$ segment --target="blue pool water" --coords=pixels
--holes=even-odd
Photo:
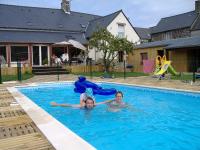
[[[114,84],[101,84],[102,87],[109,88],[115,88],[122,91],[124,94],[124,101],[130,105],[129,107],[116,112],[110,111],[107,105],[98,106],[90,111],[79,109],[59,107],[52,107],[48,104],[52,101],[59,103],[70,103],[74,104],[79,103],[79,94],[73,92],[74,85],[70,83],[64,83],[60,84],[45,84],[35,87],[19,88],[20,91],[58,120],[99,150],[146,150],[200,150],[200,94],[179,92],[138,87]],[[114,98],[112,96],[95,96],[96,101],[101,101]]]

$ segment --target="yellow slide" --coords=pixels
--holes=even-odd
[[[167,70],[171,64],[171,62],[169,61],[165,61],[162,66],[160,70],[160,71],[157,72],[153,75],[161,75],[167,71]]]

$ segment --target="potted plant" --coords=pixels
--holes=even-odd
[[[48,64],[48,59],[46,57],[42,62],[43,65],[47,66]]]

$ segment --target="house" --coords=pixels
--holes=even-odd
[[[155,59],[158,55],[162,56],[165,54],[168,60],[172,61],[172,64],[176,71],[181,72],[191,72],[195,69],[200,67],[200,36],[195,36],[191,37],[175,39],[158,41],[146,43],[136,46],[132,54],[129,54],[128,59],[128,63],[133,65],[134,67],[134,71],[139,72],[143,72],[143,60],[155,60]]]
[[[88,28],[86,32],[86,37],[88,40],[91,36],[93,32],[97,31],[99,27],[102,28],[106,28],[109,32],[115,36],[120,36],[118,37],[124,38],[126,37],[130,42],[134,43],[138,43],[140,40],[140,36],[137,32],[132,25],[129,20],[123,12],[124,11],[120,10],[112,14],[99,18],[93,20],[89,22]],[[92,59],[93,57],[95,61],[102,58],[102,56],[101,52],[96,52],[94,48],[92,51],[91,49],[89,55]],[[123,52],[119,52],[119,54],[118,61],[121,62],[123,61]]]
[[[172,61],[172,64],[175,69],[180,72],[192,72],[197,70],[200,66],[200,1],[198,0],[195,4],[195,11],[193,11],[165,18],[162,18],[159,22],[155,27],[151,28],[151,38],[152,42],[147,43],[143,43],[135,47],[132,54],[129,54],[128,59],[128,63],[133,65],[136,72],[143,72],[143,60],[150,60],[154,61],[157,55],[161,56],[166,55],[167,59]]]
[[[195,21],[195,22],[192,27],[191,30],[191,36],[200,36],[200,14]]]
[[[152,29],[148,28],[134,27],[140,38],[140,43],[139,41],[140,45],[142,43],[146,43],[151,41],[151,30]]]
[[[72,44],[68,46],[54,44],[64,41],[73,40],[80,43],[86,47],[88,47],[88,40],[91,36],[94,31],[96,31],[97,27],[105,28],[109,31],[114,35],[123,37],[127,37],[128,40],[135,43],[141,40],[139,36],[130,22],[122,10],[116,12],[105,16],[101,16],[77,12],[71,11],[70,8],[70,4],[69,0],[62,0],[61,9],[30,7],[7,5],[0,4],[0,53],[5,59],[9,67],[16,66],[17,60],[25,61],[32,66],[36,66],[51,65],[51,57],[55,55],[59,57],[64,53],[69,53],[69,59],[72,60],[77,58],[77,57],[82,51]],[[101,58],[101,54],[96,54],[94,50],[90,50],[89,56],[94,60]]]
[[[192,36],[192,30],[196,30],[197,27],[199,27],[199,20],[200,6],[200,2],[199,0],[195,2],[195,9],[196,10],[181,14],[164,18],[161,19],[155,27],[152,27],[151,34],[152,41],[166,40],[170,39],[174,39],[179,38],[188,37]]]

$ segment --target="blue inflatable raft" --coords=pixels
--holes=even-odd
[[[117,92],[116,89],[113,88],[109,89],[104,89],[96,84],[92,82],[88,81],[87,81],[85,77],[81,76],[75,83],[75,86],[74,91],[77,93],[84,93],[86,90],[86,88],[91,88],[93,91],[94,96],[95,94],[102,95],[112,95],[116,93]]]

